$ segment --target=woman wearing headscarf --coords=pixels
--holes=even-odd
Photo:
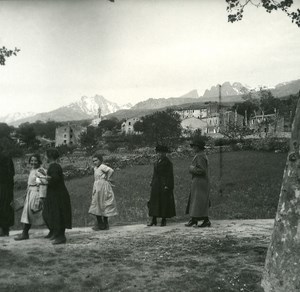
[[[47,170],[48,185],[47,190],[46,198],[44,203],[43,216],[44,220],[46,224],[49,229],[49,234],[45,237],[52,239],[54,244],[62,244],[66,243],[65,230],[66,228],[71,229],[72,227],[72,221],[71,206],[70,197],[67,189],[65,185],[64,180],[63,172],[61,167],[58,163],[59,154],[58,150],[54,148],[55,149],[47,149],[46,153],[49,166]]]
[[[191,174],[192,178],[190,194],[186,211],[186,214],[189,214],[191,218],[187,224],[185,224],[186,227],[190,227],[194,225],[199,227],[209,227],[211,226],[211,222],[209,220],[208,213],[210,204],[209,197],[209,187],[208,164],[208,158],[204,152],[205,144],[204,140],[200,137],[195,137],[190,145],[193,149],[195,155],[189,168],[189,173]],[[203,220],[203,223],[199,226],[198,225],[198,220]]]
[[[47,186],[46,170],[41,166],[42,162],[39,154],[34,154],[30,156],[29,161],[31,168],[28,179],[27,193],[25,199],[24,206],[21,218],[21,223],[23,223],[23,229],[22,233],[17,236],[15,239],[16,241],[29,239],[29,231],[32,225],[43,225],[44,223],[42,216],[43,203],[46,196]]]
[[[4,153],[4,149],[0,144],[0,236],[9,236],[9,228],[14,225],[14,214],[13,203],[14,195],[13,197],[14,179],[15,171],[13,162],[10,156]]]
[[[161,222],[161,226],[166,226],[166,219],[176,216],[174,196],[173,193],[174,185],[173,164],[165,154],[169,151],[168,147],[161,145],[156,146],[157,160],[154,165],[154,169],[152,178],[151,183],[151,190],[150,199],[148,203],[149,214],[152,218],[151,222],[147,225],[150,226],[157,225],[157,217],[162,218]]]

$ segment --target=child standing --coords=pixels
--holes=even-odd
[[[94,173],[94,179],[95,179],[93,187],[92,200],[91,205],[89,209],[89,213],[96,216],[97,220],[96,224],[92,229],[96,231],[101,230],[109,230],[108,217],[114,216],[118,214],[117,211],[115,198],[111,183],[111,178],[113,174],[114,170],[103,163],[103,156],[97,153],[93,155]]]

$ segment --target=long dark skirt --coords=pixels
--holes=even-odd
[[[153,187],[152,187],[150,199],[148,203],[149,212],[149,216],[154,217],[166,218],[170,218],[176,216],[175,203],[174,199],[173,190],[163,190],[156,186],[155,186]]]
[[[69,194],[67,189],[62,189],[58,190],[52,189],[48,189],[43,211],[43,217],[46,224],[49,229],[60,230],[65,228],[72,229],[72,221],[71,204]]]
[[[13,201],[13,184],[5,183],[0,183],[0,227],[7,228],[14,225],[14,210],[11,204]]]

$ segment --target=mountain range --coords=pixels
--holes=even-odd
[[[206,102],[218,101],[219,95],[219,86],[215,85],[205,91],[203,96],[199,96],[197,90],[193,90],[179,97],[161,98],[156,99],[152,98],[140,102],[133,106],[129,103],[124,105],[119,105],[106,99],[100,95],[96,95],[92,97],[83,96],[81,99],[70,104],[51,111],[37,114],[31,113],[16,113],[0,117],[0,122],[4,122],[14,126],[18,126],[22,123],[29,122],[53,120],[58,121],[67,121],[88,119],[92,119],[99,115],[99,108],[101,108],[101,115],[109,117],[113,115],[119,119],[128,118],[146,115],[159,109],[163,109],[169,107],[177,107],[182,105],[195,104],[203,104]],[[259,90],[260,89],[254,89],[247,85],[237,82],[232,83],[228,82],[224,82],[221,86],[221,90],[222,102],[227,102],[231,103],[243,101],[243,96],[248,93]],[[296,80],[277,84],[274,88],[268,88],[264,87],[264,89],[269,89],[275,97],[283,97],[298,93],[300,89],[300,79]]]

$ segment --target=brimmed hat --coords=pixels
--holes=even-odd
[[[206,149],[205,148],[205,140],[204,142],[203,138],[197,137],[195,137],[190,144],[190,146],[197,146],[202,150]]]
[[[170,152],[168,147],[163,145],[157,145],[155,149],[157,153],[158,152],[161,152],[166,153]]]

